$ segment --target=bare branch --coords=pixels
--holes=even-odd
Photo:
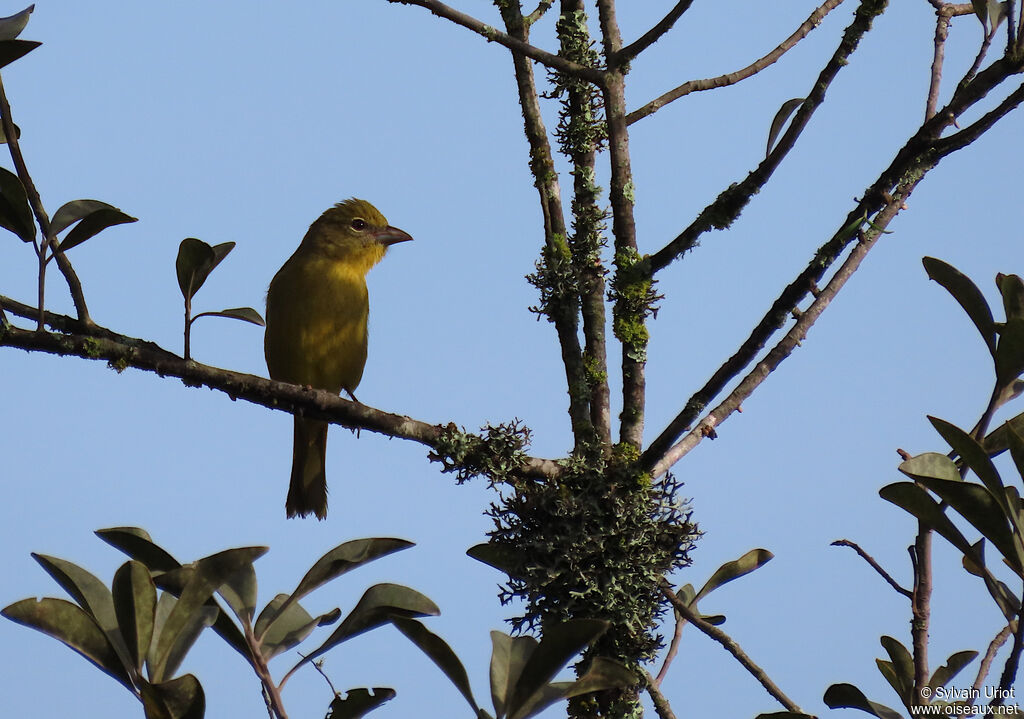
[[[619,440],[638,449],[642,446],[646,395],[646,378],[645,371],[647,340],[646,318],[650,310],[648,295],[649,282],[636,274],[636,262],[638,258],[634,212],[634,186],[630,159],[628,130],[625,118],[625,76],[620,67],[609,71],[602,86],[608,139],[610,172],[609,196],[612,212],[616,274],[612,284],[615,297],[614,317],[617,337],[621,342],[622,392],[623,398]],[[606,63],[611,68],[614,59],[621,48],[621,38],[613,0],[598,0],[597,4]]]
[[[654,681],[659,686],[666,676],[670,667],[678,652],[679,645],[681,641],[682,633],[685,626],[685,620],[677,613],[675,613],[675,623],[672,640],[670,642],[665,658],[657,676]]]
[[[620,67],[629,62],[669,31],[675,23],[689,8],[694,0],[679,0],[673,8],[667,13],[665,17],[638,39],[620,50],[615,57],[615,66]]]
[[[928,659],[930,619],[930,602],[933,590],[932,546],[933,533],[931,529],[919,520],[918,531],[913,549],[914,567],[914,588],[911,600],[912,617],[911,626],[914,672],[914,695],[918,704],[924,705],[930,702],[927,692],[930,673]]]
[[[676,718],[667,699],[660,691],[660,679],[656,680],[644,669],[647,691],[652,700],[656,713],[660,719],[676,719]]]
[[[737,660],[768,692],[772,696],[790,712],[803,713],[801,709],[785,695],[779,687],[769,678],[764,670],[752,660],[732,638],[722,630],[704,620],[684,602],[678,598],[667,581],[663,580],[662,589],[663,593],[677,611],[700,631],[718,643],[727,651],[734,656]]]
[[[641,459],[644,466],[649,466],[654,476],[660,476],[708,436],[714,436],[714,429],[740,407],[759,385],[795,350],[810,328],[859,266],[884,229],[901,208],[905,199],[920,180],[923,175],[908,180],[883,210],[874,217],[868,230],[852,234],[860,240],[824,289],[820,290],[809,307],[798,314],[798,318],[790,330],[762,360],[755,365],[734,390],[695,427],[689,431],[689,426],[706,403],[699,400],[704,396],[715,396],[722,388],[709,387],[735,375],[729,368],[741,363],[750,343],[759,344],[776,330],[763,335],[776,320],[773,313],[793,295],[799,299],[812,288],[817,273],[832,264],[832,258],[817,268],[813,262],[782,294],[745,344],[688,403],[684,410],[648,448]],[[831,245],[846,246],[850,218],[846,224],[815,257],[819,256]],[[688,432],[681,440],[666,450],[662,449],[676,432]],[[855,228],[859,219],[856,215],[852,219]],[[789,304],[790,312],[797,306]]]
[[[930,84],[926,104],[925,121],[934,116],[937,107],[939,94],[941,86],[942,70],[944,62],[944,51],[949,29],[950,15],[945,9],[940,8],[937,12],[933,57],[930,74]]]
[[[39,247],[39,289],[38,325],[41,330],[44,323],[41,316],[45,309],[44,302],[44,286],[46,263],[48,259],[47,251],[51,252],[65,278],[79,318],[82,322],[88,324],[92,323],[88,310],[81,284],[68,259],[58,245],[51,231],[49,218],[42,203],[41,197],[28,171],[20,146],[10,107],[1,78],[0,78],[0,120],[16,172],[23,186],[43,237]]]
[[[844,539],[832,542],[831,546],[845,546],[851,548],[862,558],[891,586],[899,593],[909,598],[912,598],[912,592],[899,585],[894,578],[857,544],[849,540]]]
[[[271,380],[249,374],[231,371],[186,360],[150,342],[117,334],[103,328],[86,325],[72,318],[46,313],[47,323],[53,326],[79,326],[84,333],[68,334],[24,330],[10,325],[0,327],[0,345],[65,356],[104,361],[118,371],[131,367],[160,375],[180,378],[186,386],[197,387],[204,386],[225,393],[233,400],[241,399],[273,409],[328,421],[345,427],[363,429],[398,438],[408,439],[436,449],[444,428],[441,424],[431,424],[405,416],[385,412],[363,404],[346,400],[329,392]],[[554,477],[561,469],[553,460],[529,458],[522,468],[523,475],[540,479]],[[23,307],[34,315],[34,309],[0,296],[0,305],[14,314],[22,314]]]
[[[1013,632],[1013,642],[997,687],[1002,691],[989,703],[989,707],[1000,706],[1004,703],[1017,676],[1021,656],[1024,651],[1024,611],[1018,610],[1015,621],[1016,626]]]
[[[1009,637],[1012,630],[1012,624],[1007,624],[996,635],[990,643],[981,662],[972,688],[980,695],[996,655]]]
[[[545,263],[550,267],[560,264],[567,234],[559,179],[541,110],[532,64],[530,60],[516,53],[511,53],[526,137],[530,148],[530,168],[538,193],[543,216],[546,251]],[[577,445],[591,435],[589,407],[586,395],[576,389],[586,386],[585,370],[578,332],[579,309],[578,298],[559,295],[549,300],[546,314],[556,328],[570,397],[569,412],[573,434]],[[526,42],[529,30],[523,19],[520,2],[510,2],[501,6],[502,18],[511,37]]]
[[[540,0],[537,7],[530,13],[524,16],[524,23],[526,24],[527,28],[539,20],[554,4],[554,0]]]
[[[497,42],[515,53],[532,59],[552,69],[596,84],[601,86],[604,76],[602,71],[582,66],[567,60],[500,31],[467,14],[461,12],[437,0],[387,0],[393,3],[419,6],[439,17],[447,19],[480,35],[489,41]]]
[[[803,272],[786,287],[744,343],[687,402],[683,409],[644,452],[641,461],[644,466],[658,469],[657,475],[666,470],[688,452],[721,421],[740,405],[726,400],[715,411],[717,416],[708,415],[697,429],[691,432],[691,425],[705,408],[762,350],[770,337],[781,327],[808,293],[815,291],[816,284],[856,235],[846,230],[872,215],[881,207],[888,205],[873,221],[876,226],[884,227],[888,220],[881,220],[890,210],[894,212],[902,203],[893,204],[889,190],[904,182],[903,199],[939,160],[973,141],[996,122],[1024,101],[1024,85],[1015,90],[995,108],[971,125],[956,134],[940,139],[941,133],[963,113],[1009,76],[1021,72],[1021,60],[1000,59],[982,72],[971,82],[956,92],[948,105],[923,124],[898,153],[889,166],[866,192],[856,208],[849,213],[843,227],[819,249]],[[740,386],[745,386],[759,370],[755,369]],[[676,445],[671,444],[685,432],[691,433]],[[760,371],[772,371],[762,360]],[[713,204],[701,214],[706,215]],[[734,392],[731,398],[741,398]],[[671,457],[667,456],[671,445]]]
[[[694,222],[664,247],[649,257],[650,271],[652,275],[693,248],[702,234],[712,229],[722,229],[730,225],[740,213],[752,196],[764,186],[789,152],[817,109],[824,100],[827,90],[841,69],[847,66],[862,37],[871,29],[873,19],[886,8],[886,0],[861,0],[852,23],[848,26],[836,51],[820,73],[802,105],[793,118],[788,128],[769,155],[744,180],[729,187],[701,212]]]
[[[826,15],[841,4],[845,0],[827,0],[823,4],[813,11],[809,17],[784,41],[772,51],[740,70],[711,78],[689,81],[667,92],[627,115],[627,123],[631,124],[650,115],[673,101],[693,92],[707,90],[735,84],[756,74],[774,63],[819,25]]]

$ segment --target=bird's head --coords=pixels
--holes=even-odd
[[[302,243],[315,251],[337,258],[364,256],[371,266],[381,259],[390,245],[412,240],[411,236],[405,232],[389,225],[385,217],[371,204],[364,200],[352,198],[338,203],[324,212],[311,226]]]

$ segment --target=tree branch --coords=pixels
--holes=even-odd
[[[939,139],[942,132],[962,114],[1006,78],[1021,71],[1020,61],[1013,63],[1003,59],[995,62],[967,85],[956,92],[948,105],[923,124],[899,151],[889,166],[865,192],[863,198],[848,215],[842,228],[819,249],[801,274],[787,286],[741,346],[687,402],[684,408],[644,452],[641,461],[644,466],[664,471],[692,449],[705,435],[691,433],[687,438],[672,448],[672,458],[666,457],[670,446],[685,432],[690,432],[692,424],[711,401],[752,361],[808,294],[816,291],[816,284],[858,234],[848,231],[886,205],[895,213],[903,202],[895,204],[888,201],[890,189],[906,181],[904,198],[939,160],[970,143],[1024,100],[1024,85],[1015,90],[995,108],[970,126],[951,136]],[[709,432],[739,405],[727,410],[724,402],[715,411],[725,411],[725,416],[705,418],[700,431]],[[881,221],[884,211],[872,221],[883,228],[889,220]],[[744,383],[754,379],[750,374]]]
[[[891,586],[899,593],[909,598],[912,598],[912,592],[899,585],[894,578],[857,544],[849,540],[844,539],[831,542],[831,546],[845,546],[852,549],[863,559]]]
[[[938,103],[938,98],[941,86],[942,70],[944,62],[944,51],[949,29],[951,17],[947,8],[943,6],[936,11],[936,26],[934,42],[933,60],[931,65],[929,91],[927,96],[925,117],[926,121],[934,116]]]
[[[1007,624],[996,635],[990,643],[980,663],[978,671],[972,688],[980,695],[981,690],[984,685],[996,655],[1009,637],[1012,630],[1011,624]]]
[[[845,0],[828,0],[813,11],[809,17],[785,40],[773,50],[744,68],[736,71],[711,78],[689,81],[667,92],[627,115],[627,124],[631,124],[652,114],[666,105],[692,92],[712,89],[735,84],[752,76],[776,62],[821,23],[826,15],[841,4]]]
[[[0,120],[16,172],[24,188],[43,238],[38,250],[40,266],[39,271],[38,326],[41,330],[43,325],[42,314],[45,309],[44,301],[45,271],[48,258],[47,251],[51,252],[65,278],[79,318],[85,324],[92,324],[81,284],[70,262],[61,249],[51,231],[49,218],[42,203],[41,196],[28,171],[20,146],[10,106],[0,77]]]
[[[660,680],[654,679],[647,670],[643,670],[646,681],[646,688],[648,693],[651,698],[656,713],[660,719],[676,719],[676,718],[667,699],[660,691]]]
[[[783,322],[773,314],[778,306],[787,304],[786,298],[796,294],[796,302],[815,285],[814,275],[832,264],[833,258],[817,268],[814,262],[789,286],[744,345],[687,404],[683,411],[650,446],[641,458],[641,463],[650,468],[654,476],[660,476],[708,436],[713,436],[716,427],[738,409],[760,384],[795,350],[810,328],[855,271],[921,178],[919,175],[896,193],[892,201],[874,217],[869,231],[850,233],[860,240],[825,288],[819,291],[810,306],[799,313],[794,302],[783,316],[788,317],[790,312],[797,312],[798,318],[791,329],[761,361],[757,363],[735,389],[691,431],[689,426],[706,404],[701,398],[717,396],[726,382],[739,373],[725,367],[735,368],[743,359],[750,344],[758,345],[776,330],[764,334],[775,321]],[[833,245],[836,253],[850,241],[846,237],[851,220],[825,246]],[[679,442],[666,449],[672,437],[688,432]],[[853,227],[857,227],[859,214],[852,219]]]
[[[437,0],[387,0],[388,2],[422,7],[437,16],[451,21],[480,35],[489,41],[497,42],[516,54],[530,58],[554,70],[577,77],[601,86],[604,76],[602,71],[582,66],[567,60],[500,31],[467,14],[461,12]]]
[[[346,427],[371,431],[393,437],[410,440],[437,449],[445,427],[439,424],[431,424],[405,416],[385,412],[363,404],[350,401],[328,392],[210,366],[184,359],[150,342],[117,334],[101,327],[86,327],[85,333],[63,334],[41,331],[30,331],[7,325],[0,327],[0,345],[65,356],[76,356],[84,359],[105,361],[117,372],[129,367],[156,373],[162,377],[177,377],[188,387],[205,387],[225,393],[233,400],[240,399],[269,408],[323,420]],[[561,470],[555,461],[528,457],[521,469],[523,476],[541,479],[555,477]],[[73,318],[46,313],[47,324],[57,327],[85,326]],[[22,309],[35,310],[0,296],[0,306],[15,314],[22,315]]]
[[[542,261],[549,272],[572,271],[571,266],[563,267],[563,252],[567,233],[559,179],[540,106],[532,63],[520,54],[512,53],[512,57],[520,104],[524,120],[524,130],[530,149],[530,168],[539,197],[544,223],[545,254]],[[586,375],[578,333],[579,315],[578,297],[559,290],[567,283],[554,281],[540,291],[549,291],[554,295],[541,304],[546,315],[555,326],[566,376],[569,398],[569,415],[576,446],[592,434],[588,398],[582,388],[586,388]],[[509,2],[501,6],[502,17],[510,36],[525,42],[528,38],[529,29],[524,21],[520,2]],[[542,275],[537,280],[547,285]]]
[[[637,274],[638,254],[634,213],[634,186],[631,165],[628,130],[625,119],[625,76],[621,68],[611,68],[621,47],[621,38],[613,0],[598,0],[597,5],[606,62],[610,69],[602,86],[608,138],[610,173],[609,196],[612,212],[616,273],[613,283],[615,302],[613,310],[615,332],[621,344],[622,390],[623,398],[619,441],[641,449],[643,438],[646,390],[645,364],[648,337],[646,319],[651,310],[650,280]]]
[[[679,0],[673,8],[667,13],[665,17],[639,38],[616,53],[614,61],[616,67],[620,67],[628,63],[655,42],[671,29],[675,23],[689,8],[694,0]]]
[[[731,637],[719,628],[705,621],[683,601],[677,597],[667,580],[663,580],[662,587],[663,593],[677,611],[700,631],[718,643],[727,651],[734,656],[741,665],[767,690],[770,695],[791,712],[802,714],[802,710],[784,694],[780,688],[768,677],[764,670],[753,661]]]
[[[668,244],[649,258],[650,271],[652,275],[693,248],[702,234],[712,229],[724,229],[732,223],[750,200],[766,183],[791,149],[817,109],[824,100],[826,91],[842,68],[847,66],[862,37],[871,29],[873,19],[884,11],[888,0],[862,0],[836,51],[819,75],[803,103],[794,116],[787,130],[770,153],[744,180],[729,187],[701,212],[694,222]]]

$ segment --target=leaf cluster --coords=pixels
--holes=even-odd
[[[96,535],[132,558],[116,571],[109,590],[96,576],[68,561],[43,555],[32,555],[76,603],[54,598],[22,600],[2,609],[3,616],[57,638],[126,687],[142,703],[147,719],[201,719],[206,706],[202,687],[194,675],[173,676],[205,627],[210,627],[259,674],[271,701],[292,672],[345,641],[398,618],[411,618],[440,614],[434,602],[411,588],[387,583],[371,586],[339,624],[341,612],[337,607],[314,617],[298,601],[329,582],[369,562],[413,545],[409,541],[387,537],[346,541],[319,558],[290,594],[278,594],[257,614],[257,582],[253,562],[267,551],[266,546],[231,549],[182,565],[140,528],[125,527],[99,530]],[[300,644],[317,628],[339,623],[319,646],[304,656],[277,686],[270,679],[267,662]],[[348,699],[336,698],[338,716],[358,717],[394,694],[393,690],[379,688],[373,696],[352,690]],[[351,713],[356,705],[364,707],[363,713]],[[280,715],[283,709],[275,703],[273,708]]]

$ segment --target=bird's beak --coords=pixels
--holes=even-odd
[[[390,226],[388,226],[380,230],[374,232],[374,237],[377,242],[382,245],[387,246],[401,242],[412,241],[413,239],[409,234],[400,229]]]

